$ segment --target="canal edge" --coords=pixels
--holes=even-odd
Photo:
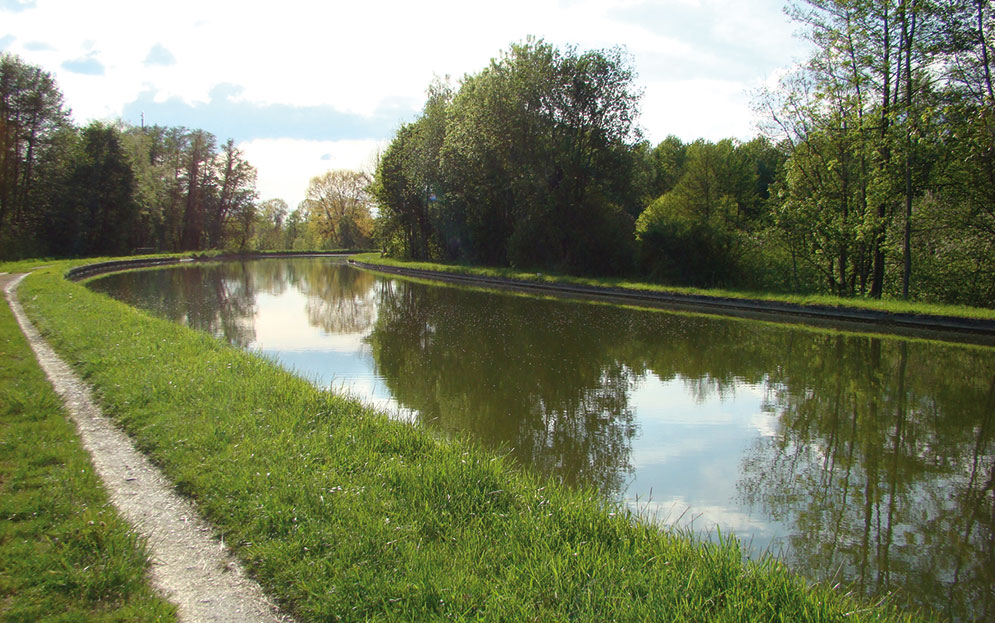
[[[682,310],[768,320],[811,323],[837,322],[862,327],[864,331],[873,328],[899,332],[903,330],[928,331],[938,338],[959,341],[973,338],[983,345],[995,346],[995,321],[947,316],[909,314],[818,305],[809,305],[763,300],[634,290],[615,287],[552,283],[500,277],[489,277],[366,263],[350,258],[347,264],[371,271],[459,284],[474,285],[526,292],[557,294],[568,297]]]

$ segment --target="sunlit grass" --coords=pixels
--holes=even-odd
[[[420,427],[398,422],[356,402],[319,389],[263,359],[231,347],[211,337],[154,317],[64,280],[61,267],[30,276],[21,287],[22,299],[43,332],[95,387],[106,410],[126,428],[184,493],[190,494],[265,587],[301,621],[434,620],[485,621],[913,621],[884,607],[871,607],[823,587],[812,587],[774,560],[744,562],[737,542],[705,543],[639,521],[624,510],[606,504],[593,492],[569,488],[516,469],[468,440],[444,440]]]
[[[456,264],[404,261],[382,257],[377,253],[355,254],[354,259],[371,264],[496,278],[520,280],[537,283],[566,284],[612,288],[683,295],[755,300],[809,306],[834,307],[844,309],[869,310],[890,313],[995,320],[995,310],[967,306],[912,302],[894,299],[846,298],[826,295],[808,294],[782,294],[776,293],[678,287],[619,278],[590,278],[542,272],[523,271],[509,268],[485,267]]]
[[[153,594],[146,581],[147,557],[145,548],[114,511],[58,399],[42,372],[5,301],[0,300],[0,621],[95,621],[175,621],[174,609]]]

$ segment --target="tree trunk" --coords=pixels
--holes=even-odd
[[[976,0],[978,32],[981,48],[982,61],[987,92],[990,103],[995,103],[995,93],[993,89],[988,49],[988,45],[985,34],[984,23],[984,8],[988,2],[985,0]]]
[[[911,11],[905,11],[902,27],[903,31],[902,35],[905,46],[905,76],[906,150],[904,167],[905,197],[905,217],[903,243],[903,265],[902,298],[908,300],[909,292],[912,264],[911,238],[913,193],[912,173],[913,155],[913,145],[912,136],[914,115],[912,106],[913,96],[913,88],[911,70],[911,60],[916,24],[916,1],[912,0],[911,5]]]
[[[883,18],[883,64],[882,68],[883,86],[880,122],[881,159],[880,170],[885,175],[887,170],[887,165],[890,160],[890,150],[887,144],[889,123],[890,91],[890,26],[887,2],[885,3]],[[879,198],[876,210],[876,221],[874,225],[874,233],[872,237],[872,250],[873,262],[870,294],[871,298],[881,298],[883,291],[884,274],[885,270],[883,245],[885,232],[885,221],[887,214],[886,200]]]

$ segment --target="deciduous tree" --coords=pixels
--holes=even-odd
[[[309,183],[304,201],[323,238],[327,239],[333,247],[353,249],[369,246],[373,223],[370,211],[371,200],[369,191],[370,177],[365,173],[348,170],[333,170],[312,178]]]

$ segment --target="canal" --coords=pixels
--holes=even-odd
[[[523,465],[575,486],[591,487],[653,521],[714,538],[734,533],[751,556],[773,553],[810,579],[837,582],[867,595],[891,595],[897,603],[932,607],[958,621],[993,620],[995,603],[995,348],[852,332],[498,292],[385,277],[324,257],[201,264],[111,274],[91,281],[88,287],[269,357],[319,385],[343,389],[400,417],[448,434],[468,435]]]

